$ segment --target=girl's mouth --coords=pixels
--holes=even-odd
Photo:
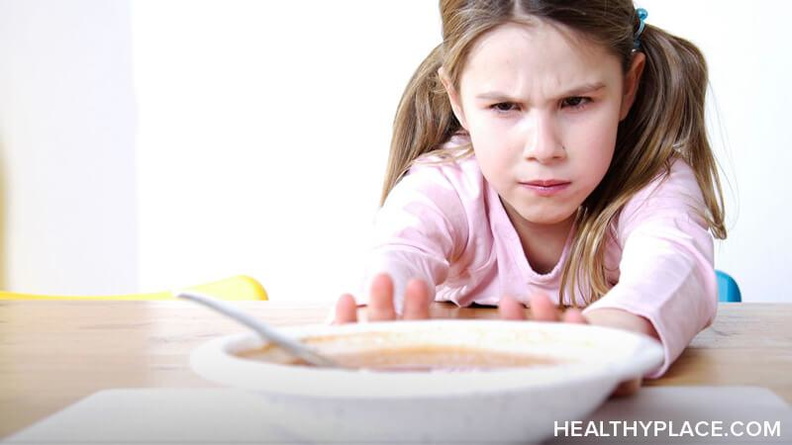
[[[571,182],[562,180],[550,179],[552,180],[539,180],[524,182],[520,183],[522,186],[540,196],[551,196],[560,193],[566,189],[567,189]]]

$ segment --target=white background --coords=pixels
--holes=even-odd
[[[0,0],[0,261],[0,288],[33,293],[107,294],[168,289],[245,272],[263,283],[274,300],[334,300],[354,275],[365,232],[377,207],[395,107],[413,70],[440,38],[437,1],[305,0],[300,2],[223,0]],[[792,3],[784,1],[644,0],[650,22],[694,41],[707,55],[711,72],[710,131],[725,174],[729,239],[716,246],[716,267],[728,271],[739,281],[745,301],[792,301],[786,276],[792,264],[788,177],[792,148],[786,135],[792,66],[785,20],[792,12]]]

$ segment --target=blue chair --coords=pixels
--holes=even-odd
[[[741,293],[737,282],[728,274],[719,270],[715,270],[718,289],[718,298],[720,302],[741,302]]]

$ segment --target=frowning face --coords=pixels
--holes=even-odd
[[[618,124],[626,115],[632,102],[632,78],[624,73],[619,59],[604,48],[578,37],[562,26],[537,21],[531,26],[514,24],[504,25],[483,36],[472,48],[461,76],[458,90],[447,87],[457,116],[469,133],[477,159],[486,178],[497,191],[515,225],[568,225],[579,207],[605,176],[613,156]]]

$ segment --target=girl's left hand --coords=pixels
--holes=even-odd
[[[546,295],[538,294],[532,297],[530,306],[532,319],[538,321],[552,321],[576,323],[588,323],[588,320],[584,317],[579,309],[572,308],[562,312],[552,302]],[[501,298],[498,308],[501,318],[507,320],[523,320],[527,319],[524,306],[514,298],[507,296]]]
[[[538,321],[548,321],[578,323],[590,323],[579,309],[574,308],[563,311],[559,310],[546,295],[538,294],[531,298],[531,309],[532,319]],[[515,299],[510,297],[503,297],[499,304],[499,312],[502,318],[508,320],[526,320],[525,307]],[[642,379],[638,378],[631,380],[621,382],[611,395],[613,397],[619,397],[631,395],[638,391],[641,385]]]

